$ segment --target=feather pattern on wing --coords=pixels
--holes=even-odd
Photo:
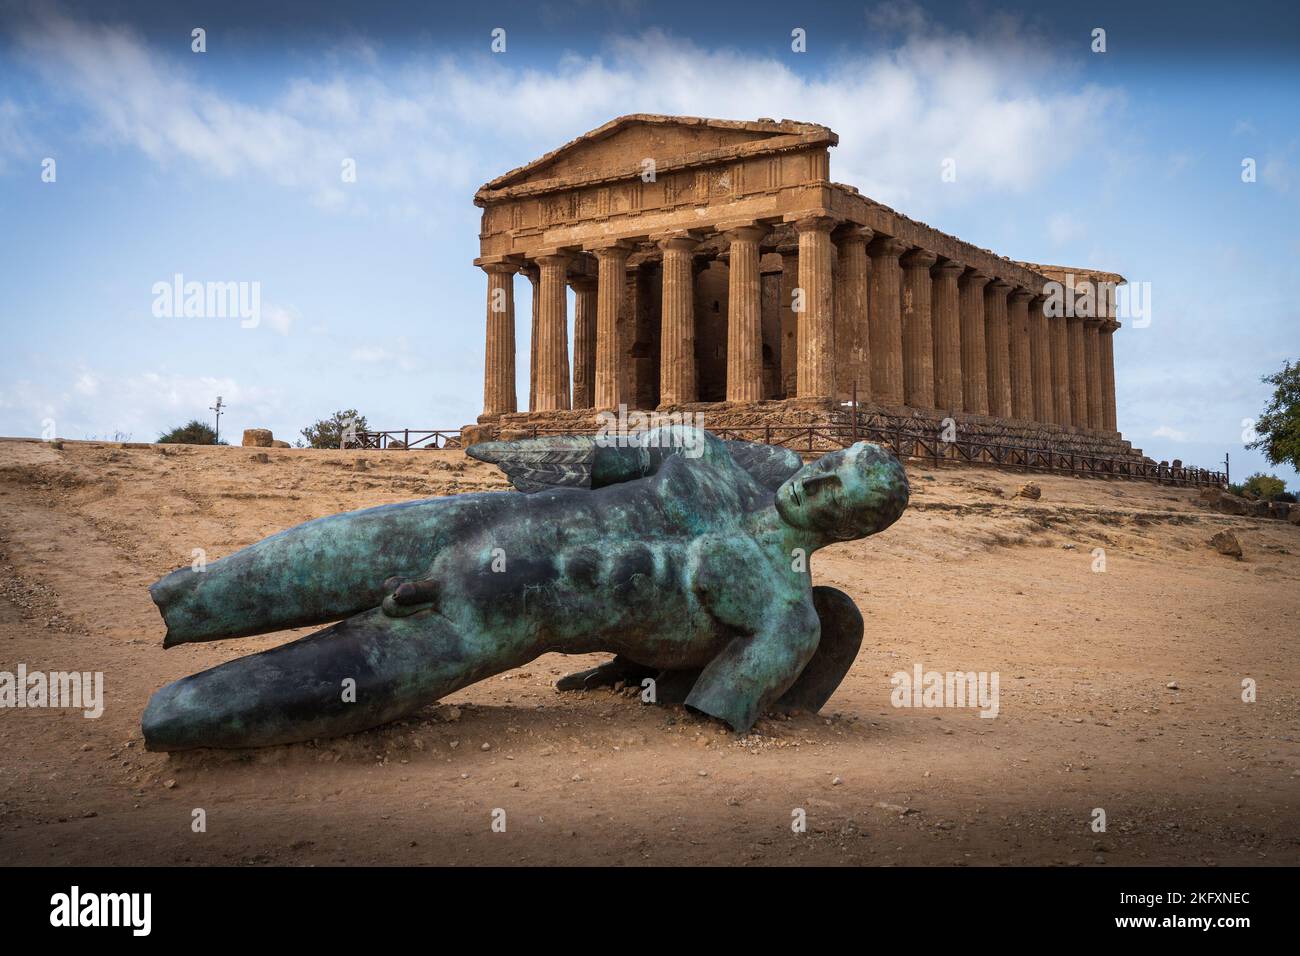
[[[477,443],[466,450],[470,457],[499,466],[519,491],[529,493],[552,488],[590,488],[594,457],[597,446],[594,436],[546,436],[506,442],[498,441]]]
[[[470,457],[497,465],[505,473],[515,488],[525,494],[555,488],[597,488],[653,474],[664,459],[678,453],[678,448],[602,447],[594,436],[546,436],[512,441],[479,442],[466,450]],[[764,487],[773,492],[803,465],[800,457],[788,448],[741,441],[729,440],[724,443],[734,462]]]

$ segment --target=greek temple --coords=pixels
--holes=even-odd
[[[827,421],[850,401],[861,408],[939,427],[943,424],[1100,454],[1140,458],[1117,429],[1114,362],[1116,288],[1126,280],[1114,273],[1012,260],[913,220],[830,178],[830,150],[839,138],[826,126],[787,120],[741,121],[640,114],[620,117],[480,187],[473,200],[482,209],[479,266],[487,275],[484,400],[476,431],[483,436],[521,434],[529,427],[590,429],[595,411],[620,408],[701,411],[707,427]],[[531,283],[528,396],[517,394],[515,273]]]

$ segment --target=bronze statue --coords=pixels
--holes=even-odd
[[[277,534],[198,570],[177,570],[150,588],[167,626],[164,647],[338,621],[313,635],[182,679],[155,692],[142,718],[146,745],[153,750],[260,746],[356,732],[398,719],[464,686],[527,663],[543,653],[613,652],[612,662],[560,681],[560,690],[651,678],[658,702],[679,702],[745,733],[762,713],[776,707],[818,711],[841,681],[861,644],[863,620],[847,594],[811,584],[810,557],[820,546],[877,533],[897,520],[909,500],[905,473],[891,452],[862,442],[806,465],[789,449],[719,439],[698,429],[674,426],[647,431],[620,445],[588,437],[541,438],[474,445],[469,455],[501,466],[519,490],[412,501],[318,519]]]

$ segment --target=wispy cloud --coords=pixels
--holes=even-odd
[[[1061,64],[1043,53],[1042,39],[1003,23],[995,45],[945,32],[916,9],[892,24],[904,34],[897,48],[838,59],[819,75],[802,74],[775,57],[727,49],[707,49],[659,30],[612,38],[602,56],[562,56],[552,69],[527,68],[505,55],[424,55],[399,66],[382,66],[364,42],[333,53],[320,76],[298,76],[259,102],[246,102],[212,87],[182,54],[159,51],[129,27],[78,21],[48,7],[16,29],[18,52],[46,85],[85,109],[85,135],[135,147],[162,167],[185,162],[219,178],[255,175],[305,192],[323,209],[366,209],[359,191],[343,180],[342,165],[350,159],[367,190],[424,191],[432,184],[461,193],[508,167],[623,112],[639,111],[749,118],[759,115],[810,119],[836,128],[844,145],[834,154],[835,176],[888,203],[899,204],[938,181],[943,161],[953,159],[963,189],[1025,190],[1091,138],[1088,130],[1121,98],[1116,91],[1093,86],[1065,87],[1057,79]],[[0,144],[6,133],[0,105]]]
[[[176,425],[194,416],[195,409],[206,409],[220,394],[227,406],[240,408],[241,418],[253,422],[274,420],[279,415],[280,395],[277,389],[244,383],[235,378],[216,376],[190,376],[171,373],[147,372],[123,375],[82,368],[63,382],[47,378],[15,381],[0,388],[0,405],[9,420],[29,423],[17,433],[36,435],[43,433],[47,419],[58,437],[76,439],[109,437],[113,434],[129,435],[134,440],[153,441],[164,426]]]

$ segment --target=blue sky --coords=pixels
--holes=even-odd
[[[1220,6],[919,4],[610,3],[474,4],[445,11],[423,4],[286,3],[267,14],[260,3],[0,3],[0,323],[0,435],[40,435],[48,418],[64,438],[126,434],[143,441],[225,399],[224,431],[261,425],[292,441],[302,426],[341,407],[358,407],[376,427],[461,426],[480,411],[484,277],[477,268],[476,186],[622,113],[654,112],[738,118],[785,117],[829,124],[842,139],[831,155],[832,178],[961,238],[1016,258],[1107,269],[1151,285],[1152,323],[1116,333],[1119,426],[1147,454],[1213,466],[1231,452],[1234,476],[1263,468],[1300,482],[1242,447],[1243,421],[1259,414],[1270,392],[1258,379],[1297,355],[1300,182],[1300,16],[1290,4],[1257,3],[1229,15]],[[178,273],[196,281],[260,283],[262,322],[253,329],[235,319],[155,317],[153,285]],[[527,356],[527,308],[519,309],[519,355]],[[207,53],[191,52],[192,28],[207,30]],[[790,31],[807,30],[807,53],[791,52]],[[493,28],[506,29],[506,53],[489,51]],[[1093,28],[1106,29],[1106,53],[1090,52]],[[356,183],[341,182],[342,159],[356,160]],[[1242,159],[1255,159],[1257,181],[1242,183]],[[957,161],[957,182],[940,180],[945,158]],[[55,159],[56,181],[42,182],[43,159]]]

